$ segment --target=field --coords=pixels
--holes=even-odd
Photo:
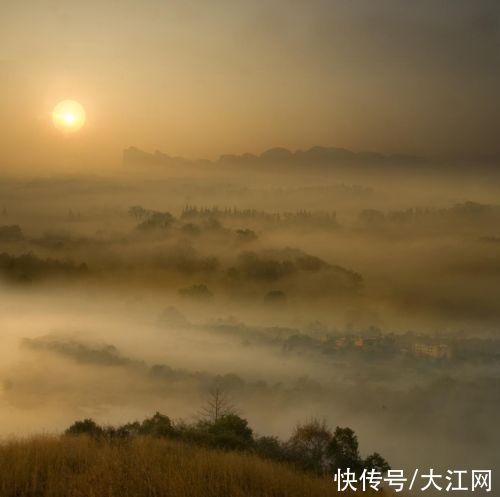
[[[255,456],[224,452],[194,447],[173,441],[148,438],[138,438],[116,443],[97,441],[84,437],[57,437],[48,436],[6,441],[0,445],[0,496],[5,497],[126,497],[130,496],[153,497],[324,497],[338,495],[334,481],[295,472],[285,466],[261,459]]]

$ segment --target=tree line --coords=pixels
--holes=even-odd
[[[202,408],[195,422],[190,423],[183,421],[173,422],[170,417],[159,412],[141,422],[136,421],[116,427],[98,425],[93,419],[86,419],[74,422],[65,432],[66,436],[88,435],[94,438],[112,441],[121,441],[140,436],[176,439],[192,444],[224,450],[251,452],[261,457],[289,464],[298,469],[318,474],[333,474],[339,469],[344,471],[348,468],[359,475],[365,470],[373,469],[385,474],[390,468],[388,463],[377,451],[363,459],[360,455],[358,437],[351,428],[337,426],[333,432],[324,421],[314,419],[296,426],[290,438],[284,441],[274,436],[257,436],[246,420],[237,414],[222,390],[216,389],[211,392],[209,400]]]

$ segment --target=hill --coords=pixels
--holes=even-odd
[[[267,150],[258,155],[250,153],[244,153],[240,155],[228,154],[223,154],[215,161],[210,161],[206,159],[198,160],[191,160],[181,157],[174,157],[159,151],[151,153],[132,146],[123,151],[123,163],[130,165],[154,165],[167,166],[171,165],[196,166],[250,166],[254,169],[260,166],[266,169],[270,166],[280,166],[288,170],[295,167],[309,169],[314,166],[329,167],[343,165],[356,166],[372,166],[376,165],[389,167],[416,166],[428,165],[429,161],[426,157],[402,154],[384,154],[376,152],[366,151],[356,152],[342,148],[334,147],[315,146],[306,150],[298,150],[292,151],[282,147],[274,147]]]
[[[293,470],[287,466],[248,454],[221,451],[194,446],[173,440],[142,437],[116,441],[97,440],[87,437],[41,437],[6,441],[0,445],[0,496],[5,497],[81,497],[85,496],[130,497],[162,496],[175,497],[327,497],[339,494],[333,481]]]

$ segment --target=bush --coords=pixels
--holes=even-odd
[[[286,447],[277,437],[271,436],[261,436],[256,439],[254,443],[254,449],[255,453],[261,457],[278,461],[285,461],[289,460],[289,454]]]
[[[207,430],[211,437],[211,445],[217,447],[227,449],[240,450],[249,449],[253,443],[253,431],[248,425],[247,420],[242,418],[235,414],[228,414],[221,417],[213,423],[208,423]]]
[[[139,422],[128,423],[117,428],[111,427],[102,428],[91,419],[86,419],[73,423],[64,433],[69,436],[86,435],[94,439],[98,438],[107,441],[133,439],[143,435],[152,438],[166,438],[182,440],[191,444],[230,451],[251,452],[261,457],[290,464],[299,469],[318,474],[333,474],[339,469],[344,471],[348,468],[359,475],[365,469],[373,469],[385,474],[390,468],[388,462],[376,451],[363,460],[359,453],[357,436],[352,429],[337,427],[333,435],[325,423],[315,420],[297,426],[292,436],[286,443],[275,437],[266,436],[254,438],[253,432],[247,420],[229,411],[217,417],[210,417],[192,424],[181,422],[173,424],[169,417],[158,412],[151,417]]]
[[[364,467],[368,470],[373,469],[382,473],[385,473],[391,469],[390,465],[388,463],[381,455],[376,452],[370,455],[365,459],[364,463]]]
[[[71,435],[75,436],[80,435],[86,435],[94,437],[102,436],[103,432],[103,428],[98,425],[91,419],[88,418],[83,420],[74,422],[65,432],[66,435]]]
[[[167,437],[172,436],[176,433],[169,417],[156,412],[156,414],[150,418],[145,419],[142,423],[138,428],[138,433],[142,435],[147,435],[155,437]]]

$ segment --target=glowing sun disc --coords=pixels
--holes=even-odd
[[[76,101],[72,100],[65,100],[57,104],[53,110],[52,115],[52,120],[55,127],[61,131],[68,133],[72,133],[81,129],[85,123],[86,119],[86,114],[82,105]]]

